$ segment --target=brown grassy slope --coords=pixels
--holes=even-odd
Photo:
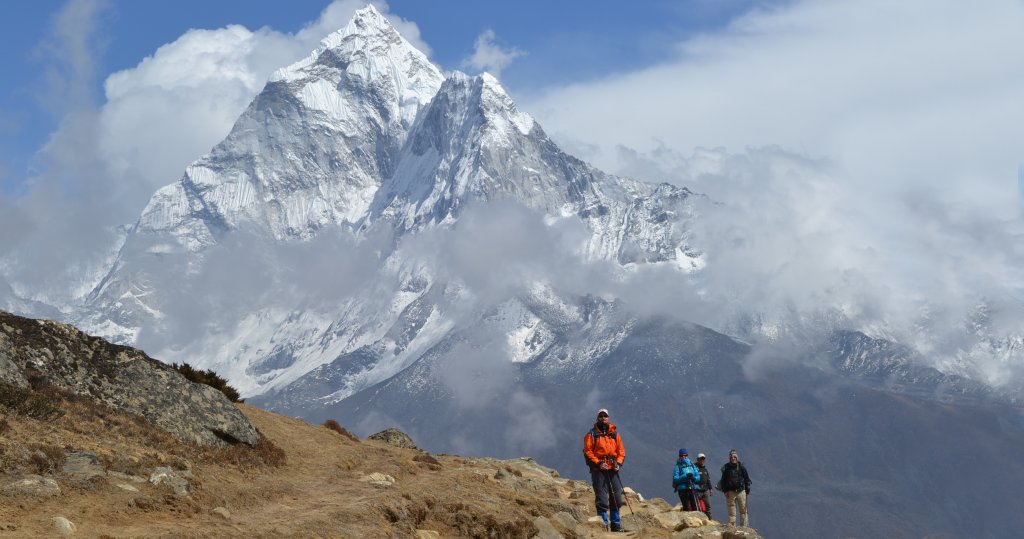
[[[592,499],[582,483],[558,479],[556,474],[527,460],[504,461],[431,455],[374,441],[355,441],[330,429],[244,405],[238,406],[271,443],[254,450],[242,445],[228,450],[206,449],[183,443],[127,415],[79,401],[65,402],[66,415],[56,420],[43,421],[7,414],[8,429],[0,434],[0,488],[31,472],[55,478],[63,490],[59,496],[0,495],[0,538],[54,536],[51,518],[60,515],[76,523],[79,537],[414,537],[417,529],[438,531],[441,537],[531,537],[538,532],[533,520],[538,516],[549,517],[556,529],[571,538],[573,534],[553,516],[559,512],[593,516]],[[133,484],[140,492],[123,491],[109,471],[148,476],[155,465],[191,471],[194,489],[190,496],[176,496],[166,485]],[[59,470],[64,449],[96,451],[109,475],[77,483]],[[394,477],[393,486],[383,487],[359,480],[374,471]],[[604,535],[595,524],[578,526],[577,532],[584,537]],[[669,537],[668,530],[649,529],[644,537]],[[230,511],[229,519],[210,512],[220,506]]]

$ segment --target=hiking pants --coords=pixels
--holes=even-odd
[[[700,499],[703,500],[706,510],[704,511],[707,517],[711,520],[711,495],[709,490],[705,490],[700,492]]]
[[[610,471],[596,470],[591,472],[592,484],[595,494],[595,505],[598,513],[607,512],[610,508],[614,514],[619,514],[619,508],[623,506],[622,493],[623,489],[620,479],[615,471]],[[614,498],[609,499],[609,490],[614,491]],[[609,507],[609,500],[612,504],[612,508]]]
[[[682,511],[700,511],[699,507],[695,506],[694,497],[691,490],[681,490],[677,491],[682,507]]]
[[[747,501],[747,495],[742,489],[738,491],[729,491],[725,493],[728,512],[728,521],[729,525],[736,525],[736,510],[738,505],[740,516],[740,526],[748,526]]]

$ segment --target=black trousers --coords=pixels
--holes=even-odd
[[[700,493],[692,491],[687,489],[688,490],[681,490],[677,491],[678,496],[679,496],[683,511],[700,511],[700,507],[695,505],[695,497],[700,498]]]
[[[618,512],[623,504],[622,494],[623,488],[619,477],[616,471],[605,471],[597,469],[591,471],[592,484],[595,494],[595,505],[598,513],[609,511]],[[609,497],[613,491],[615,497]],[[611,500],[611,507],[608,505]]]

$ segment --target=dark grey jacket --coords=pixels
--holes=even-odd
[[[724,492],[740,491],[741,490],[745,491],[749,494],[751,482],[747,471],[740,461],[735,464],[730,463],[723,465],[721,470],[722,474],[721,478],[718,484],[718,488]]]

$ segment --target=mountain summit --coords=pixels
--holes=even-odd
[[[187,168],[182,180],[161,189],[153,197],[136,225],[135,236],[159,236],[185,250],[197,251],[216,243],[217,235],[250,223],[280,239],[312,237],[322,227],[357,222],[364,214],[383,178],[391,174],[401,147],[419,109],[431,99],[444,79],[439,69],[402,37],[372,5],[357,12],[352,21],[343,29],[327,37],[309,57],[274,73],[269,82],[238,120],[229,135],[208,154]]]

